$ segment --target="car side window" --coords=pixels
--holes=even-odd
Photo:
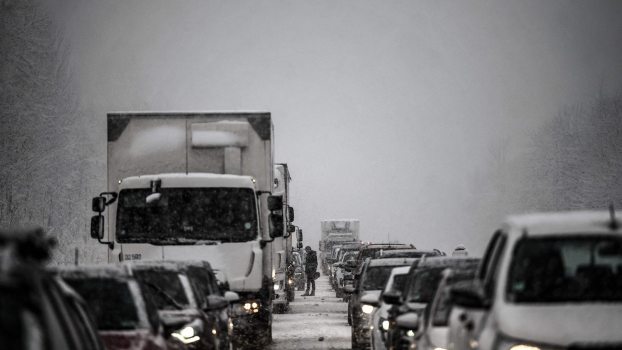
[[[492,256],[499,238],[501,234],[501,230],[496,230],[493,234],[486,249],[478,270],[477,279],[483,281],[488,274],[488,272],[491,267]]]
[[[487,273],[484,277],[484,286],[486,294],[490,297],[492,297],[494,292],[494,288],[497,282],[499,271],[499,264],[504,250],[507,237],[506,233],[500,232],[500,233],[496,242],[495,247],[491,254],[490,259],[489,266],[487,270]]]

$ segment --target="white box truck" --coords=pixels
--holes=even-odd
[[[320,264],[324,274],[328,274],[328,265],[326,259],[331,252],[333,246],[335,245],[355,242],[359,242],[359,233],[360,223],[358,219],[333,219],[329,220],[321,220],[321,240],[319,241],[320,259]]]
[[[275,238],[283,235],[283,215],[277,197],[268,197],[273,189],[273,127],[269,113],[164,113],[110,113],[107,117],[107,191],[92,199],[93,210],[97,213],[91,220],[91,236],[109,246],[109,261],[146,260],[205,260],[227,277],[229,288],[239,294],[240,301],[233,309],[233,331],[235,340],[266,344],[271,341],[272,303],[276,270],[273,264],[273,244]],[[107,208],[106,221],[103,214]]]

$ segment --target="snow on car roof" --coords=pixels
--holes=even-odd
[[[97,265],[81,265],[77,266],[71,265],[63,265],[49,268],[53,272],[57,272],[61,277],[66,278],[123,278],[130,277],[130,273],[124,266],[117,264],[99,264]]]
[[[414,258],[385,258],[383,259],[371,259],[369,263],[369,266],[399,266],[410,265],[416,260],[418,259]]]
[[[609,211],[580,211],[558,212],[538,213],[512,216],[508,217],[505,223],[506,229],[511,234],[512,228],[519,228],[513,234],[541,235],[549,235],[575,233],[607,233],[616,232],[620,233],[620,229],[612,230],[609,226],[611,222]],[[622,211],[616,211],[615,213],[618,223],[622,218]]]
[[[208,261],[195,260],[171,261],[173,260],[157,261],[158,260],[150,261],[139,261],[128,261],[121,264],[127,266],[131,269],[135,268],[142,269],[148,269],[152,268],[170,270],[175,271],[179,271],[183,270],[187,267],[192,266],[202,267],[207,269],[212,270],[210,265]]]
[[[462,256],[433,256],[431,257],[427,257],[424,259],[419,260],[417,268],[422,267],[432,267],[455,266],[459,266],[463,264],[475,264],[479,263],[480,259],[478,258]]]

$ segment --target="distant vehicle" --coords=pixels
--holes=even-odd
[[[354,243],[350,243],[344,244],[338,246],[339,248],[334,259],[331,259],[332,263],[329,269],[331,274],[332,282],[333,289],[337,290],[339,283],[338,277],[339,271],[343,266],[343,265],[348,259],[344,258],[345,253],[351,256],[354,254],[358,254],[358,251],[362,244],[359,242]]]
[[[341,256],[341,260],[334,264],[334,269],[335,273],[334,280],[334,288],[337,298],[341,298],[345,297],[344,292],[345,283],[344,281],[346,276],[352,277],[353,271],[356,266],[356,258],[358,254],[358,250],[350,250]],[[352,265],[348,265],[350,260],[350,264]]]
[[[371,325],[373,326],[371,333],[371,341],[372,349],[377,350],[382,350],[386,349],[385,343],[387,335],[386,333],[391,327],[388,317],[388,310],[390,306],[382,301],[382,294],[398,291],[402,289],[406,281],[410,267],[410,266],[394,267],[384,289],[378,299],[370,300],[368,301],[372,301],[371,306],[375,307],[372,317]]]
[[[42,267],[49,258],[55,242],[44,234],[43,230],[39,228],[32,229],[0,231],[0,344],[3,349],[40,349],[59,350],[70,349],[103,350],[103,345],[99,337],[92,315],[83,299],[57,276]]]
[[[360,240],[359,236],[360,224],[359,219],[336,219],[332,220],[325,220],[321,221],[321,238],[319,242],[319,262],[322,272],[326,275],[328,275],[329,269],[327,258],[328,259],[334,245],[341,245],[347,243],[359,242]]]
[[[236,292],[226,296],[221,296],[214,276],[210,274],[211,268],[209,264],[200,262],[145,261],[126,263],[124,265],[136,279],[140,285],[146,298],[154,302],[160,318],[173,337],[194,349],[225,350],[229,349],[229,320],[228,315],[230,302],[237,302],[239,298]],[[236,309],[242,309],[243,305],[236,305]]]
[[[359,253],[357,257],[357,264],[360,268],[365,260],[369,258],[374,259],[380,256],[390,250],[417,249],[413,244],[393,243],[366,243],[368,244],[363,244],[359,250]]]
[[[429,309],[429,305],[432,301],[441,279],[443,271],[448,268],[465,269],[476,267],[480,259],[469,257],[460,257],[434,256],[419,259],[411,266],[406,283],[400,292],[387,293],[383,294],[383,301],[391,306],[387,314],[389,323],[397,326],[390,328],[387,332],[387,348],[399,350],[408,348],[418,333],[413,329],[401,326],[397,322],[399,317],[408,313],[411,317],[419,320],[426,320]],[[410,325],[416,320],[412,319]]]
[[[461,269],[446,269],[443,273],[443,277],[439,285],[434,298],[431,304],[428,317],[424,319],[419,319],[418,316],[413,317],[407,314],[399,317],[410,317],[406,320],[412,323],[401,325],[402,328],[409,329],[418,334],[414,342],[410,344],[410,348],[425,349],[423,350],[448,349],[448,343],[447,341],[449,333],[448,323],[451,310],[453,306],[451,302],[449,293],[452,287],[473,279],[476,272],[477,266],[474,265],[469,267]],[[399,327],[400,319],[398,316],[397,322]]]
[[[123,267],[116,265],[95,265],[75,267],[70,266],[57,269],[59,276],[85,299],[90,309],[94,312],[99,332],[107,350],[120,350],[130,348],[138,350],[173,349],[183,349],[183,345],[175,339],[169,339],[170,335],[161,323],[156,306],[149,299],[144,297],[144,293],[138,283]]]
[[[269,195],[274,188],[273,163],[273,126],[270,113],[219,112],[207,113],[135,112],[107,114],[107,191],[93,198],[92,207],[96,214],[91,219],[91,236],[109,247],[109,262],[144,260],[207,260],[214,268],[225,272],[230,289],[238,293],[244,304],[257,306],[234,315],[236,339],[245,338],[253,343],[266,345],[271,342],[273,298],[277,271],[282,265],[276,266],[276,257],[283,251],[283,197]],[[108,221],[102,214],[109,207]]]
[[[470,349],[476,343],[479,349],[622,349],[622,333],[620,327],[622,312],[622,231],[619,218],[622,212],[609,211],[587,211],[556,213],[544,213],[509,217],[498,231],[491,238],[474,282],[451,289],[451,297],[455,305],[450,315],[449,349]]]
[[[373,300],[377,301],[381,292],[384,288],[393,268],[401,266],[409,266],[413,263],[415,259],[409,258],[397,258],[395,259],[368,259],[364,264],[359,277],[355,286],[345,288],[345,292],[351,295],[348,305],[348,311],[349,318],[352,328],[352,349],[362,349],[370,347],[371,343],[371,315],[375,308],[374,306],[370,305],[369,301]]]

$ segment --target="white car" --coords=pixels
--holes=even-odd
[[[449,297],[450,289],[458,284],[470,281],[474,278],[476,270],[476,266],[466,266],[462,268],[446,269],[443,273],[443,278],[439,284],[437,291],[431,304],[428,317],[422,320],[417,319],[417,322],[423,323],[423,327],[414,327],[417,328],[422,328],[421,334],[416,339],[416,349],[425,350],[442,350],[447,349],[447,342],[449,330],[448,325],[449,317],[452,307],[451,301]]]
[[[382,298],[380,298],[378,302],[378,306],[373,313],[371,319],[372,319],[371,324],[373,327],[371,333],[371,339],[372,349],[378,350],[381,349],[386,349],[385,342],[386,332],[390,326],[387,313],[391,306],[382,302]],[[382,293],[383,294],[389,291],[401,290],[405,283],[411,266],[394,267],[392,270],[386,285]]]
[[[474,282],[451,290],[451,296],[454,306],[450,316],[449,349],[541,350],[552,349],[622,349],[622,231],[616,218],[622,214],[611,209],[609,213],[604,211],[552,213],[510,217],[491,239]]]

